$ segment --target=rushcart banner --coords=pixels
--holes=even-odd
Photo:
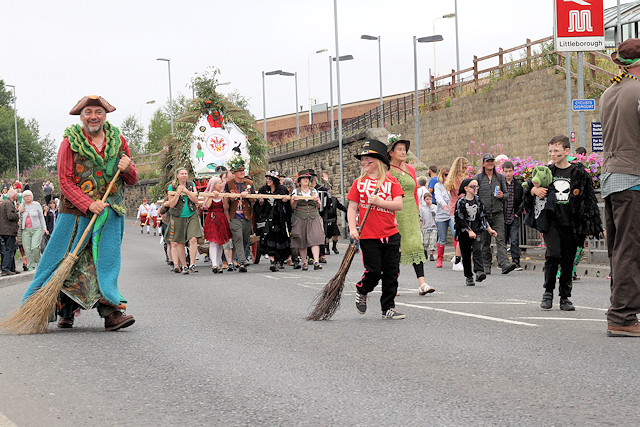
[[[227,121],[220,115],[215,116],[211,114],[207,115],[202,114],[196,124],[192,134],[193,138],[190,151],[190,160],[197,179],[212,175],[217,166],[226,166],[226,163],[233,157],[239,155],[245,160],[245,164],[249,164],[250,157],[247,146],[247,136],[230,120]]]

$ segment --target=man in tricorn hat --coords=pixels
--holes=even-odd
[[[118,128],[106,121],[106,115],[116,109],[103,98],[98,96],[85,96],[71,109],[70,114],[80,116],[81,125],[75,124],[66,129],[57,156],[58,175],[61,192],[60,208],[56,226],[37,269],[33,280],[23,297],[23,301],[50,280],[61,262],[75,247],[94,213],[99,215],[78,253],[78,259],[66,280],[59,298],[58,328],[72,328],[74,321],[74,312],[77,308],[90,309],[97,306],[99,315],[105,319],[105,330],[112,331],[127,327],[134,323],[134,317],[124,313],[126,301],[117,289],[120,266],[120,250],[124,228],[124,214],[123,198],[125,184],[132,185],[138,181],[138,173],[131,159],[128,145]],[[121,174],[115,181],[106,203],[101,200],[110,182],[119,169]]]
[[[640,311],[640,264],[637,259],[640,248],[640,234],[637,224],[638,213],[640,209],[640,174],[637,169],[640,158],[640,125],[638,113],[638,103],[640,99],[640,39],[635,38],[623,41],[611,55],[611,60],[619,66],[621,74],[612,79],[612,84],[600,97],[600,111],[603,129],[604,148],[601,181],[602,196],[605,201],[605,223],[608,251],[611,269],[611,304],[607,314],[609,336],[640,336],[640,326],[637,315]]]
[[[245,167],[244,160],[237,155],[228,162],[229,168],[232,175],[227,182],[224,189],[224,193],[236,193],[241,196],[238,198],[224,198],[224,208],[229,220],[229,224],[232,235],[233,246],[235,250],[238,261],[238,268],[240,272],[247,272],[248,261],[246,257],[245,250],[249,244],[252,231],[253,205],[256,199],[246,199],[247,194],[254,194],[253,182],[249,179],[245,177]],[[232,260],[227,260],[230,264]]]

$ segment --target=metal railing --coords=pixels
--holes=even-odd
[[[562,64],[565,53],[556,51],[544,45],[554,40],[552,36],[533,41],[528,38],[524,44],[507,49],[500,48],[497,52],[481,57],[473,56],[473,66],[459,71],[452,70],[450,74],[429,77],[429,87],[420,91],[418,102],[420,112],[439,109],[448,106],[452,99],[467,93],[475,93],[491,85],[494,80],[505,76],[522,74],[537,68],[554,68],[564,72]],[[343,120],[343,137],[360,132],[372,127],[384,127],[404,123],[414,117],[414,95],[412,93],[383,102],[382,121],[379,106],[352,119]],[[322,144],[335,139],[329,130],[314,132],[313,126],[305,130],[310,133],[299,140],[280,143],[268,150],[269,155],[274,156]],[[597,75],[604,75],[606,79],[615,75],[595,65],[596,57],[607,58],[609,57],[597,52],[587,53],[588,60],[583,63],[588,72],[585,76],[585,82],[604,91],[605,87],[595,81]],[[295,135],[295,128],[293,134],[284,129],[283,134]],[[519,54],[519,58],[513,59],[513,54]],[[337,134],[337,119],[335,125]]]

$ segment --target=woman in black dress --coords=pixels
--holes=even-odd
[[[278,270],[278,263],[280,268],[284,268],[284,261],[291,255],[290,238],[290,228],[291,208],[289,202],[289,193],[285,186],[280,185],[279,176],[278,172],[273,170],[266,173],[266,184],[258,190],[258,194],[273,195],[281,195],[285,197],[279,199],[258,197],[258,202],[254,207],[256,218],[256,232],[260,237],[260,248],[261,254],[269,256],[270,261],[270,269],[273,273]]]

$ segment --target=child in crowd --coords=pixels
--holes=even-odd
[[[347,197],[349,201],[347,214],[350,235],[353,240],[360,241],[365,271],[361,279],[356,285],[356,309],[361,314],[365,314],[367,307],[367,294],[375,288],[380,280],[382,281],[382,294],[380,299],[383,319],[404,319],[405,315],[395,309],[395,297],[397,292],[400,267],[400,238],[395,217],[395,211],[402,209],[404,192],[396,179],[388,172],[390,165],[385,144],[378,140],[370,140],[365,142],[361,152],[354,156],[361,161],[362,171],[361,176],[353,182]],[[357,214],[362,219],[369,204],[371,208],[362,229],[358,230]]]
[[[455,225],[455,237],[458,241],[462,257],[462,263],[467,286],[474,286],[473,272],[476,273],[476,279],[479,283],[486,278],[482,256],[481,239],[482,232],[486,231],[493,237],[497,237],[497,232],[492,229],[489,224],[486,217],[485,207],[477,195],[479,185],[475,179],[467,178],[462,181],[458,192],[459,198],[456,204],[454,217]],[[471,258],[473,254],[473,271],[471,265]]]
[[[432,194],[426,191],[422,196],[422,202],[420,206],[420,216],[422,235],[423,245],[425,256],[430,261],[434,261],[434,253],[436,248],[437,238],[437,230],[435,222],[435,217],[437,206],[432,203]]]
[[[567,157],[570,151],[570,142],[567,136],[560,135],[552,137],[548,144],[549,154],[553,163],[549,167],[553,177],[552,185],[548,189],[528,181],[530,190],[525,192],[525,209],[534,209],[534,197],[544,198],[548,191],[554,191],[556,199],[555,211],[548,217],[548,230],[544,235],[546,246],[544,274],[545,280],[541,308],[551,309],[558,268],[562,267],[559,282],[560,310],[572,312],[575,308],[571,301],[573,263],[577,247],[582,245],[586,236],[599,236],[602,232],[602,224],[592,181],[582,164],[568,162]]]
[[[204,235],[206,240],[209,241],[209,255],[212,265],[212,272],[215,274],[223,273],[222,262],[223,245],[228,244],[232,237],[227,216],[225,215],[222,197],[216,197],[216,194],[222,192],[224,187],[224,181],[219,177],[215,176],[211,178],[205,191],[207,193],[213,193],[213,196],[207,196],[204,201],[204,206],[207,210],[204,222]],[[232,259],[232,249],[226,249],[225,252],[226,259]]]
[[[514,165],[510,160],[503,163],[502,169],[506,182],[506,192],[504,212],[505,234],[506,244],[510,245],[509,251],[511,255],[512,261],[515,265],[515,271],[522,271],[523,269],[520,265],[520,252],[519,241],[520,219],[523,210],[522,206],[523,196],[523,189],[522,185],[518,179],[514,178]]]

